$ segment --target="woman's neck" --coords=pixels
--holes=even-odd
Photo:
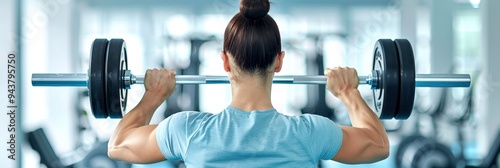
[[[260,79],[256,77],[246,76],[244,77],[240,77],[236,79],[232,79],[231,81],[232,97],[232,101],[230,105],[241,110],[247,111],[258,110],[267,110],[273,108],[271,101],[271,89],[272,83],[264,82]]]

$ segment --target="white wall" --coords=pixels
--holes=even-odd
[[[78,57],[77,55],[72,55],[71,46],[73,39],[71,32],[71,23],[73,8],[71,0],[49,0],[45,1],[29,0],[23,1],[22,17],[21,20],[23,33],[21,37],[23,47],[22,48],[24,58],[23,67],[23,79],[24,85],[22,99],[23,97],[23,126],[25,131],[32,131],[40,127],[44,130],[57,155],[72,151],[75,147],[78,141],[76,123],[75,101],[77,89],[71,88],[58,88],[36,87],[31,86],[31,73],[70,73],[79,70],[72,65],[72,60]],[[23,163],[23,167],[38,167],[38,155],[30,150],[29,146],[26,146],[26,158]]]
[[[500,15],[500,1],[494,0],[482,0],[480,6],[482,26],[482,38],[480,52],[482,62],[481,67],[483,67],[480,78],[478,82],[476,96],[476,108],[478,112],[478,117],[477,138],[477,142],[480,156],[485,156],[490,149],[494,139],[496,136],[500,127],[499,118],[500,120],[500,75],[498,74],[500,71],[500,66],[497,65],[500,63],[500,55],[499,57],[500,49],[499,45],[500,43],[500,23],[498,19]]]

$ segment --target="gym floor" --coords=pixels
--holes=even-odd
[[[231,17],[236,13],[239,1],[219,0],[192,0],[188,1],[162,0],[137,1],[133,0],[1,0],[0,5],[0,54],[4,55],[0,77],[6,79],[0,87],[0,102],[5,102],[6,112],[0,119],[0,136],[1,141],[8,144],[0,149],[0,161],[3,167],[132,167],[140,168],[159,167],[183,167],[182,162],[162,162],[154,164],[131,164],[110,160],[106,154],[106,144],[120,119],[97,119],[91,108],[92,93],[85,87],[34,87],[31,82],[33,73],[90,73],[92,45],[96,38],[120,38],[126,41],[128,69],[135,75],[142,75],[150,68],[172,68],[177,70],[177,75],[225,75],[220,55],[224,30]],[[500,136],[499,132],[500,104],[500,56],[500,31],[500,0],[320,0],[312,1],[290,0],[272,0],[270,15],[275,19],[280,29],[283,47],[286,54],[282,70],[278,75],[322,75],[325,67],[346,66],[355,68],[360,76],[372,73],[374,46],[378,39],[407,39],[413,48],[416,74],[471,74],[471,87],[459,88],[416,88],[411,114],[407,120],[382,120],[390,140],[390,154],[387,159],[371,164],[349,165],[331,161],[321,161],[317,167],[432,167],[499,166]],[[273,85],[272,96],[273,105],[281,113],[288,115],[299,115],[303,113],[313,113],[327,117],[341,125],[351,125],[346,108],[342,102],[323,89],[321,85],[278,85]],[[178,85],[176,92],[154,114],[151,124],[156,124],[176,112],[192,110],[219,113],[231,102],[231,89],[228,84],[215,85]],[[128,91],[126,111],[138,104],[144,92],[143,85],[133,85]],[[359,89],[365,101],[374,109],[374,96],[370,86],[360,84]]]

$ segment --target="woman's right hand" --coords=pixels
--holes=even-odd
[[[324,73],[327,78],[327,82],[326,87],[334,96],[339,97],[340,97],[353,90],[356,90],[359,84],[359,80],[357,72],[354,68],[348,68],[336,67],[332,69],[326,68]]]
[[[175,89],[176,84],[175,81],[175,75],[176,73],[174,69],[168,70],[167,70],[163,68],[159,70],[157,69],[151,69],[147,70],[144,81],[144,86],[145,88],[147,93],[150,93],[155,95],[163,101],[171,95]]]

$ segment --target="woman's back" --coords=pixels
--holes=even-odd
[[[338,151],[342,142],[342,133],[341,128],[327,118],[315,115],[287,116],[279,113],[274,109],[248,112],[229,106],[222,112],[217,114],[194,112],[182,112],[174,115],[160,124],[157,133],[158,142],[161,150],[168,160],[177,160],[182,159],[188,167],[315,167],[320,159],[326,160],[332,158]],[[325,131],[330,133],[325,135]]]

